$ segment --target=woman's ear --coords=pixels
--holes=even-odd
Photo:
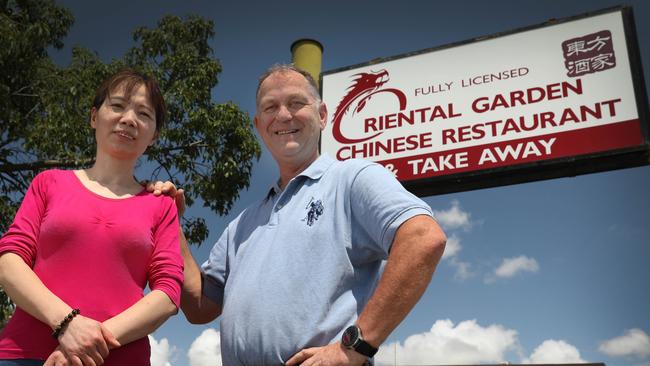
[[[149,146],[153,146],[156,142],[159,136],[159,133],[160,132],[156,131],[153,137],[151,142],[147,145]]]
[[[90,124],[93,129],[96,129],[97,107],[93,107],[91,111]]]

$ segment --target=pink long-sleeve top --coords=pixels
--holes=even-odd
[[[183,278],[183,261],[180,254],[177,210],[171,197],[156,197],[145,191],[129,198],[113,199],[98,195],[87,189],[72,171],[48,170],[36,176],[29,188],[11,226],[0,240],[0,253],[11,252],[17,254],[30,266],[46,287],[71,307],[80,309],[82,315],[102,322],[120,313],[141,299],[148,283],[150,289],[163,291],[178,308],[180,301],[180,294]],[[30,358],[46,359],[58,345],[49,326],[18,308],[0,336],[0,359]],[[112,351],[103,365],[150,365],[150,348],[148,338],[144,337]]]

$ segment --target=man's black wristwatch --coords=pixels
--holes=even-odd
[[[361,329],[355,325],[350,325],[344,332],[342,336],[341,342],[343,346],[349,349],[352,349],[361,354],[370,358],[372,358],[377,352],[379,350],[368,343],[362,338]]]

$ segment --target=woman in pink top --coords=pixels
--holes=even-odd
[[[153,197],[134,179],[134,168],[137,160],[156,139],[164,122],[166,109],[163,97],[155,80],[130,70],[124,70],[108,78],[98,89],[91,112],[90,125],[94,129],[97,145],[95,164],[91,168],[82,170],[48,170],[37,175],[32,182],[11,226],[0,240],[0,284],[17,305],[16,312],[0,336],[0,365],[42,365],[46,359],[46,365],[149,365],[150,349],[147,336],[178,310],[183,276],[183,263],[179,247],[179,225],[175,204],[170,197]],[[144,295],[147,284],[151,291]]]

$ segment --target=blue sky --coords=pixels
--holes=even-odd
[[[613,366],[650,366],[650,267],[645,262],[650,256],[650,199],[649,193],[650,166],[424,198],[436,212],[449,237],[448,249],[425,295],[405,321],[391,335],[376,359],[382,364],[434,364],[603,362]],[[66,49],[52,54],[61,65],[70,60],[70,46],[81,45],[96,51],[103,60],[120,57],[132,44],[132,31],[140,25],[153,26],[165,14],[199,14],[215,21],[216,37],[210,42],[223,67],[219,85],[212,91],[215,102],[231,100],[253,115],[256,78],[269,64],[290,61],[290,44],[300,38],[315,38],[324,45],[323,70],[330,70],[404,53],[434,47],[622,4],[613,0],[569,1],[380,1],[276,2],[140,1],[91,2],[66,0],[58,2],[71,9],[77,19],[66,39]],[[218,365],[218,320],[206,326],[190,326],[179,313],[154,333],[154,365]],[[200,207],[192,207],[187,214],[205,217],[211,229],[209,240],[192,252],[201,263],[227,222],[264,192],[277,177],[277,167],[266,150],[253,170],[251,187],[242,193],[229,216],[221,217]],[[646,81],[650,75],[650,3],[639,0],[624,3],[633,7]]]

